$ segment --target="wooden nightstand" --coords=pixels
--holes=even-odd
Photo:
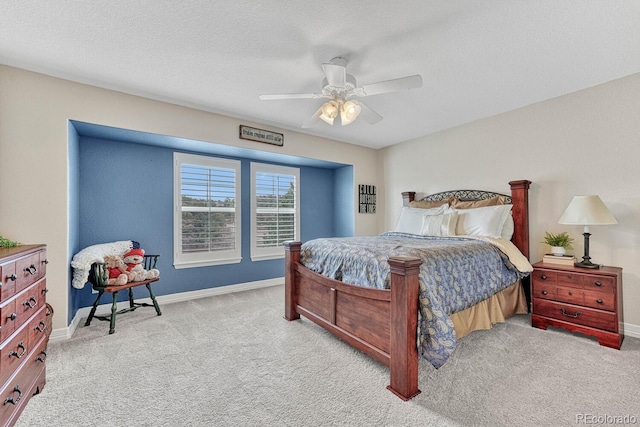
[[[549,325],[596,337],[600,345],[619,349],[624,338],[622,294],[622,268],[616,267],[602,266],[598,269],[589,269],[538,262],[533,265],[532,282],[532,326],[545,330]]]

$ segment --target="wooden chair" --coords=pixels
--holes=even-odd
[[[115,286],[108,286],[108,272],[106,263],[93,263],[89,276],[89,281],[98,293],[87,320],[84,326],[89,326],[94,317],[100,320],[110,321],[110,325],[109,334],[113,334],[115,330],[115,325],[116,315],[132,311],[142,306],[149,307],[154,306],[158,316],[162,314],[151,287],[151,283],[158,281],[160,278],[146,279],[148,280],[130,282],[123,285]],[[102,295],[106,292],[112,293],[113,299],[111,311],[111,315],[102,316],[94,315]],[[142,285],[146,286],[153,304],[134,302],[132,289]],[[117,308],[117,298],[118,292],[128,288],[129,303],[129,307],[118,311]],[[160,255],[155,255],[145,254],[143,265],[146,271],[156,267],[157,260]]]

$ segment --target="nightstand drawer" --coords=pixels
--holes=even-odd
[[[547,283],[543,281],[534,281],[532,289],[532,298],[541,298],[555,300],[556,298],[556,286],[550,283]]]
[[[557,286],[557,293],[556,300],[564,302],[579,305],[584,305],[584,291],[581,289],[577,289],[573,287]]]
[[[610,293],[614,293],[616,289],[616,283],[615,278],[611,277],[597,276],[589,276],[585,277],[584,284],[584,289],[590,291],[597,291]]]
[[[606,293],[594,291],[584,290],[584,305],[591,307],[609,311],[615,311],[615,297],[614,293]]]
[[[616,319],[615,313],[568,304],[539,299],[534,302],[534,314],[545,316],[572,323],[609,331],[617,332],[618,325]]]
[[[557,272],[557,281],[558,285],[576,288],[583,288],[583,276],[579,274],[571,272]]]
[[[532,273],[532,278],[534,283],[546,283],[555,286],[557,283],[557,273],[552,271],[548,271],[536,269]]]

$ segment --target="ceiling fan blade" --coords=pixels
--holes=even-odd
[[[354,89],[353,92],[360,97],[405,90],[421,87],[423,82],[421,75],[414,75],[406,77],[384,81],[362,86]]]
[[[384,118],[381,116],[361,101],[357,101],[361,108],[361,111],[359,117],[362,117],[366,121],[371,124],[376,124]]]
[[[310,93],[305,94],[299,93],[293,93],[291,94],[272,94],[260,95],[259,98],[261,100],[275,100],[296,99],[312,99],[326,97],[322,94]]]
[[[309,118],[302,126],[302,128],[310,128],[314,126],[320,120],[319,118],[322,112],[322,107],[320,107],[314,114],[314,115]]]
[[[344,65],[337,63],[322,63],[323,70],[329,86],[338,87],[345,87],[346,83],[346,61]]]

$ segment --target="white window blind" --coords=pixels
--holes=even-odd
[[[298,240],[299,232],[299,169],[265,164],[251,163],[252,187],[252,247],[251,256],[253,260],[280,258],[284,257],[283,243],[288,240]]]
[[[175,255],[174,263],[177,268],[239,262],[240,258],[240,162],[231,160],[176,153],[174,176],[176,180],[175,187],[176,213],[174,221],[175,235]]]

